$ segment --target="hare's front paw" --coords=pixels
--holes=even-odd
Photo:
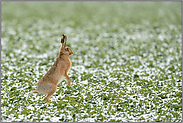
[[[68,86],[71,87],[71,82],[67,82]]]
[[[71,87],[71,83],[68,83],[68,86]]]
[[[50,100],[46,98],[43,100],[48,102],[47,103],[51,102],[50,101]]]

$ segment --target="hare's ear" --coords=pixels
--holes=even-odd
[[[64,35],[64,46],[66,46],[67,37],[68,36]]]
[[[66,42],[67,36],[66,36],[63,34],[61,38],[62,47],[65,47],[66,46]]]

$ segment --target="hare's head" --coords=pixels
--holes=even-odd
[[[66,46],[67,35],[66,37],[66,35],[62,35],[61,42],[62,44],[61,51],[60,51],[62,54],[69,55],[69,56],[73,54],[73,52],[70,47]]]

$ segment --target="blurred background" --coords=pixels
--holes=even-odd
[[[69,2],[63,1],[50,1],[52,2],[46,1],[43,2],[39,1],[25,1],[27,2],[17,1],[13,2],[7,1],[2,1],[2,21],[16,21],[17,23],[26,24],[24,25],[30,24],[39,20],[45,20],[50,21],[53,23],[58,23],[62,24],[65,22],[70,22],[70,27],[82,26],[92,24],[90,23],[96,24],[109,23],[113,25],[116,23],[120,26],[123,26],[129,23],[139,24],[143,24],[145,20],[152,24],[181,24],[181,2],[167,2],[169,1],[163,2],[164,1],[159,2],[141,1],[142,2],[128,1],[130,2],[124,1],[108,1],[104,2],[102,1],[98,2],[94,1],[83,1],[85,2],[77,1],[74,2],[70,1]]]
[[[62,34],[67,34],[70,39],[73,43],[68,40],[68,45],[73,47],[76,52],[81,53],[78,51],[80,43],[86,43],[91,46],[95,46],[98,45],[98,48],[103,48],[105,53],[105,45],[107,50],[110,48],[106,45],[111,45],[111,47],[116,47],[115,42],[124,44],[125,40],[129,46],[129,35],[137,32],[139,36],[132,41],[138,42],[138,38],[142,42],[143,37],[147,36],[141,32],[147,31],[151,31],[149,33],[155,36],[156,29],[163,27],[168,29],[172,25],[177,27],[181,30],[181,2],[155,2],[143,1],[139,2],[131,1],[110,1],[106,2],[102,1],[97,2],[95,1],[83,1],[85,2],[77,1],[74,2],[70,1],[69,2],[63,1],[43,1],[45,2],[37,1],[28,1],[24,2],[20,1],[3,1],[1,5],[2,6],[1,17],[2,32],[1,36],[3,37],[9,33],[13,35],[9,35],[6,39],[10,42],[6,43],[2,40],[4,47],[10,47],[7,49],[12,49],[12,45],[7,44],[14,44],[13,48],[23,46],[22,41],[28,43],[30,47],[26,50],[28,50],[32,48],[37,49],[39,53],[45,53],[46,48],[51,47],[54,51],[54,45],[59,46],[55,44],[50,45],[50,43],[55,43],[59,41]],[[39,43],[43,45],[44,49],[39,50]],[[94,43],[95,41],[100,42],[101,45]],[[113,45],[107,43],[114,41]],[[145,42],[152,42],[152,39]],[[77,46],[74,42],[78,42]],[[12,36],[16,34],[16,37]],[[41,42],[44,40],[44,43]],[[128,45],[126,48],[128,49]],[[87,51],[83,51],[84,53]],[[23,35],[22,30],[24,33]]]

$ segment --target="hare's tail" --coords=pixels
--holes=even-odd
[[[34,89],[29,93],[31,94],[35,93],[39,93],[40,92],[36,89]]]

